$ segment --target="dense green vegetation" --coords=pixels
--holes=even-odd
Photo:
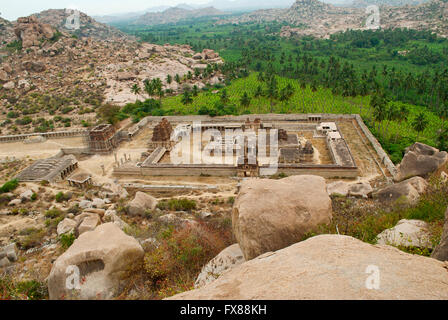
[[[448,116],[448,41],[426,31],[407,30],[349,31],[332,35],[330,39],[316,39],[308,37],[286,39],[279,36],[282,24],[278,23],[257,24],[221,25],[205,20],[193,23],[189,22],[151,27],[133,26],[119,26],[124,31],[140,37],[142,41],[157,43],[190,44],[196,52],[208,48],[217,50],[227,63],[221,66],[208,66],[212,70],[218,69],[227,76],[226,90],[220,85],[203,88],[201,92],[194,88],[186,87],[184,94],[177,97],[160,97],[161,103],[157,105],[155,101],[127,105],[120,117],[133,116],[135,121],[147,114],[159,115],[168,114],[208,114],[212,116],[228,114],[261,113],[271,112],[280,113],[324,112],[329,113],[360,113],[380,141],[395,163],[400,161],[405,148],[417,140],[446,150],[446,136],[445,121]]]
[[[191,101],[185,105],[184,95],[166,97],[161,101],[149,99],[144,102],[139,101],[133,104],[129,104],[121,109],[119,117],[123,118],[131,116],[137,121],[147,115],[159,116],[164,115],[170,115],[207,114],[212,116],[263,113],[312,113],[316,112],[350,114],[356,113],[360,114],[373,133],[377,136],[391,156],[393,161],[398,162],[402,159],[404,149],[418,139],[419,141],[444,148],[447,144],[443,138],[438,142],[439,130],[444,122],[433,113],[420,107],[399,102],[382,101],[386,106],[380,104],[378,108],[372,105],[370,96],[345,97],[333,94],[330,89],[305,85],[296,80],[282,77],[276,77],[275,84],[268,80],[260,80],[260,73],[252,73],[247,77],[234,80],[230,85],[224,88],[207,87],[195,96],[191,96]],[[427,122],[422,131],[418,132],[414,123],[421,113]],[[385,110],[381,114],[376,110]],[[245,95],[249,101],[244,101]]]

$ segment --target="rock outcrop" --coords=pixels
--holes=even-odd
[[[416,176],[426,177],[430,174],[436,171],[445,164],[448,162],[448,153],[444,151],[441,152],[437,149],[421,143],[415,143],[415,144],[407,148],[403,159],[397,168],[397,174],[394,178],[395,181],[401,181]]]
[[[107,223],[98,227],[92,232],[87,232],[81,235],[64,254],[56,259],[48,278],[49,299],[111,299],[117,294],[121,286],[125,284],[129,274],[142,263],[144,252],[137,240],[127,235],[117,226],[113,223]],[[73,288],[66,288],[69,282]]]
[[[314,237],[278,251],[267,253],[232,269],[224,274],[215,281],[199,289],[172,296],[171,300],[315,300],[370,300],[379,299],[390,300],[401,299],[405,300],[448,299],[448,273],[444,263],[431,258],[408,254],[390,246],[371,245],[351,237],[336,235],[324,235]]]
[[[137,192],[134,199],[128,204],[127,209],[127,213],[132,216],[138,215],[142,215],[144,214],[146,210],[153,210],[156,208],[157,204],[157,199],[145,193],[141,192]]]
[[[377,236],[378,242],[376,243],[383,245],[387,245],[409,247],[432,248],[432,244],[430,240],[431,236],[428,225],[426,222],[418,220],[408,220],[404,219],[399,221],[395,227],[385,230]]]
[[[396,184],[391,185],[379,190],[374,194],[374,198],[376,198],[380,201],[384,203],[391,203],[401,199],[409,203],[416,203],[422,194],[426,192],[428,186],[428,182],[424,179],[420,177],[414,177]]]
[[[195,288],[199,288],[204,286],[214,281],[225,272],[241,264],[245,261],[243,254],[238,244],[233,245],[228,247],[222,251],[204,267],[195,282]]]
[[[232,224],[234,233],[247,261],[267,252],[281,249],[299,241],[306,233],[311,231],[319,225],[329,223],[332,217],[332,207],[331,200],[326,191],[325,179],[321,177],[308,175],[287,177],[281,180],[255,179],[244,181],[234,204],[232,216]]]
[[[28,48],[34,46],[39,46],[41,39],[47,40],[52,38],[55,32],[54,28],[48,24],[42,23],[34,16],[24,17],[18,19],[14,31],[18,39],[22,41],[22,48]]]
[[[444,261],[448,261],[448,208],[445,214],[445,221],[442,236],[439,245],[436,247],[431,256],[432,257],[438,260]]]

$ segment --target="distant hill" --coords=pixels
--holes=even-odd
[[[415,6],[424,3],[431,1],[429,0],[355,0],[351,3],[351,7],[366,7],[370,5],[385,6],[393,6],[397,7],[409,5]]]
[[[223,24],[228,23],[263,22],[275,21],[287,23],[289,26],[283,28],[281,35],[286,37],[307,35],[327,38],[331,34],[349,29],[366,29],[366,21],[369,16],[366,12],[364,7],[346,7],[336,6],[316,0],[298,0],[288,9],[281,9],[259,10],[237,17],[218,22]],[[448,37],[448,0],[433,0],[422,4],[395,7],[389,6],[382,6],[380,12],[380,24],[381,28],[407,28],[421,30],[434,30],[438,35]],[[364,0],[367,1],[399,1],[397,0]]]
[[[201,17],[212,16],[222,16],[227,14],[213,7],[210,7],[199,9],[190,10],[178,7],[173,7],[159,13],[147,13],[137,19],[133,24],[140,25],[155,25],[171,23],[175,23],[183,20],[187,20]]]
[[[32,15],[37,17],[41,22],[46,23],[59,30],[71,33],[81,37],[89,37],[98,39],[127,38],[127,35],[115,28],[99,22],[84,13],[80,12],[80,28],[76,30],[66,28],[66,23],[67,19],[71,14],[64,9],[51,9]]]

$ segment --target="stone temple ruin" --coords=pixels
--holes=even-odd
[[[114,169],[114,175],[163,176],[229,176],[252,177],[262,176],[263,169],[269,168],[273,158],[278,166],[278,172],[282,172],[288,175],[305,174],[316,174],[326,177],[342,177],[353,178],[357,176],[358,169],[349,147],[335,121],[323,122],[320,115],[307,115],[304,121],[263,121],[259,118],[236,119],[231,117],[225,117],[218,120],[210,119],[196,123],[192,116],[190,123],[183,121],[181,117],[170,117],[173,121],[164,118],[157,120],[153,128],[152,135],[149,139],[147,152],[143,152],[139,162],[128,162],[116,165]],[[195,131],[201,133],[203,140],[204,133],[212,130],[219,133],[217,138],[213,137],[207,141],[201,140],[200,150],[195,149],[193,140],[191,140],[191,154],[185,156],[193,161],[179,164],[171,163],[172,155],[178,151],[175,147],[182,139],[192,139]],[[215,156],[218,161],[225,152],[227,147],[226,160],[208,163],[194,161],[193,150],[201,152],[207,151],[210,156]],[[274,152],[271,147],[271,133],[278,132],[278,150]],[[321,153],[326,153],[328,160],[323,164],[320,159]],[[227,136],[227,132],[239,132],[239,135]],[[260,144],[260,139],[266,139],[266,144]],[[318,149],[312,144],[318,143]]]
[[[68,176],[78,168],[78,162],[75,156],[71,155],[60,157],[54,157],[36,161],[30,166],[25,169],[16,176],[16,179],[21,182],[38,182],[43,181],[54,182],[66,179]]]
[[[110,152],[115,149],[118,145],[118,140],[115,128],[110,124],[104,124],[97,126],[90,131],[88,135],[88,145],[90,152],[95,153],[106,153]]]

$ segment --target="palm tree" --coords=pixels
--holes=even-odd
[[[199,92],[198,87],[197,85],[194,85],[192,89],[192,94],[195,98],[197,96]]]
[[[153,85],[153,82],[146,79],[144,82],[144,90],[148,95],[150,97],[154,95],[155,89]]]
[[[256,98],[261,96],[263,95],[263,91],[261,85],[260,85],[258,86],[257,87],[255,91],[254,96],[255,98],[256,96]]]
[[[191,94],[189,90],[185,90],[181,99],[181,102],[185,105],[189,104],[193,102],[193,100],[191,96]]]
[[[275,76],[274,76],[269,79],[269,80],[267,89],[266,94],[270,101],[270,113],[274,112],[273,111],[274,101],[274,99],[276,99],[278,95],[277,82]]]
[[[417,141],[418,141],[420,133],[424,131],[429,123],[424,112],[423,111],[419,113],[414,120],[413,119],[412,125],[415,131],[417,131]]]
[[[220,98],[222,103],[224,103],[224,104],[228,102],[229,98],[228,97],[227,91],[228,90],[224,89],[221,94],[221,97]]]
[[[141,91],[141,88],[137,85],[139,84],[134,84],[131,88],[131,92],[137,96],[138,96]]]
[[[168,84],[171,84],[172,82],[172,76],[168,74],[166,80]]]
[[[248,92],[244,92],[244,94],[242,96],[240,100],[240,104],[245,107],[247,108],[250,104],[251,100],[247,93]]]

